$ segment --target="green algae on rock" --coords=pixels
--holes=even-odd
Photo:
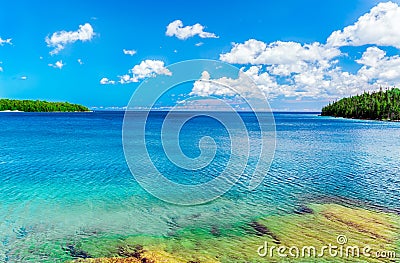
[[[131,236],[127,237],[113,236],[94,237],[81,240],[79,249],[85,251],[96,259],[78,259],[73,262],[226,262],[285,262],[289,261],[302,262],[309,262],[314,259],[320,262],[387,262],[394,259],[377,258],[373,253],[379,251],[398,251],[400,247],[400,216],[393,214],[334,204],[310,204],[307,213],[296,213],[284,215],[277,215],[260,218],[248,223],[228,229],[218,229],[218,236],[215,235],[215,227],[197,229],[191,228],[182,229],[171,236],[164,237],[146,236]],[[284,257],[280,256],[276,250],[273,255],[267,254],[262,257],[258,254],[259,250],[266,242],[271,246],[283,246],[288,249],[292,247],[300,248],[313,246],[317,248],[316,255],[292,257],[288,255]],[[326,253],[318,258],[319,249],[330,244],[339,247],[343,246],[345,251],[348,245],[351,249],[356,246],[363,248],[367,245],[371,247],[371,256],[360,255],[338,256],[333,257]],[[338,237],[347,238],[339,242]]]

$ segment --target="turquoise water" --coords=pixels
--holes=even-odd
[[[345,200],[400,212],[400,123],[337,119],[308,114],[276,113],[275,117],[277,136],[275,158],[262,184],[255,191],[247,191],[245,177],[230,191],[215,201],[197,206],[177,206],[160,201],[143,190],[135,181],[129,170],[124,157],[121,136],[123,112],[94,112],[90,113],[0,113],[0,262],[28,261],[25,254],[21,254],[25,247],[31,249],[29,259],[36,262],[52,257],[37,252],[35,248],[45,244],[59,244],[103,234],[132,234],[167,235],[174,231],[188,226],[219,225],[228,227],[232,224],[265,215],[290,213],[303,203],[325,200]],[[229,136],[223,126],[214,120],[204,117],[194,119],[183,128],[181,141],[182,151],[191,158],[199,155],[198,142],[203,135],[213,137],[218,146],[216,158],[206,169],[196,174],[174,167],[162,152],[159,132],[165,113],[157,112],[150,116],[147,134],[149,153],[157,167],[166,171],[168,179],[185,184],[200,183],[211,179],[224,168],[229,158]],[[256,144],[259,138],[254,116],[243,112],[242,117],[248,129],[252,143]],[[256,160],[250,155],[249,167],[244,172],[249,175]]]

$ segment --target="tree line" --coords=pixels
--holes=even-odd
[[[0,99],[0,111],[4,111],[8,110],[13,111],[36,112],[77,112],[90,111],[87,107],[77,104],[72,104],[68,102],[50,102],[38,100],[20,100],[4,99]]]
[[[394,88],[383,90],[381,87],[380,90],[375,92],[364,92],[363,94],[342,99],[332,103],[322,108],[321,116],[329,116],[350,118],[380,120],[400,120],[400,89]]]

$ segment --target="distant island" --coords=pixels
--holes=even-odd
[[[379,120],[387,120],[396,121],[400,120],[400,89],[397,88],[387,89],[384,92],[381,87],[379,91],[370,93],[369,92],[365,92],[361,95],[341,99],[341,100],[334,102],[322,108],[321,116],[328,116],[349,118]]]
[[[38,100],[20,100],[4,99],[0,99],[0,111],[12,111],[35,112],[84,112],[91,111],[87,107],[77,104],[73,104],[66,102],[50,102]]]

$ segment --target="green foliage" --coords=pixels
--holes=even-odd
[[[351,118],[362,119],[385,120],[400,120],[400,89],[396,88],[388,89],[384,91],[380,87],[380,91],[370,93],[365,91],[363,94],[348,98],[344,98],[333,103],[330,103],[322,109],[322,116],[329,116]]]
[[[13,111],[36,112],[75,112],[90,111],[87,107],[81,105],[68,103],[69,102],[51,102],[36,100],[20,100],[0,99],[0,111],[4,111],[8,110]]]

